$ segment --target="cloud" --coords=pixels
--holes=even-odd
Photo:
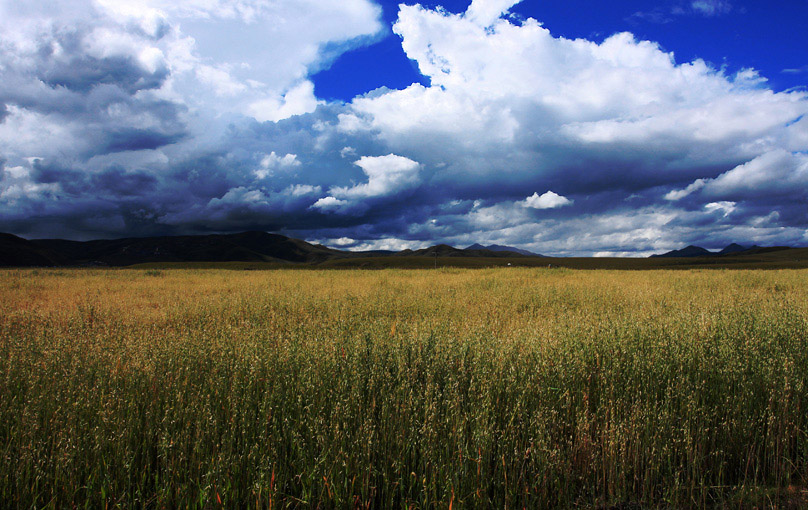
[[[254,0],[225,1],[197,0],[174,2],[163,0],[145,0],[134,10],[129,2],[118,0],[102,0],[101,4],[103,13],[125,26],[136,25],[147,33],[173,33],[173,41],[163,49],[174,70],[178,71],[174,86],[183,93],[193,92],[196,105],[204,104],[216,96],[219,107],[253,116],[260,121],[277,120],[313,110],[317,103],[313,95],[313,87],[307,76],[326,66],[342,52],[369,42],[382,33],[381,8],[371,0],[347,0],[336,2],[325,0],[276,1]],[[166,34],[161,40],[172,37]]]
[[[389,155],[376,157],[364,156],[354,163],[364,172],[368,179],[366,183],[343,187],[339,186],[332,187],[329,191],[330,196],[318,200],[312,207],[326,211],[337,211],[341,213],[363,214],[376,202],[380,199],[396,195],[401,196],[419,184],[419,175],[420,163],[394,154]]]
[[[272,121],[274,122],[300,114],[312,112],[315,108],[318,102],[314,94],[314,86],[312,82],[306,80],[291,88],[282,95],[258,100],[250,104],[247,109],[248,113],[253,117],[260,122]]]
[[[178,133],[164,133],[157,131],[142,129],[136,129],[130,128],[128,129],[114,130],[107,135],[108,140],[106,144],[100,147],[99,153],[130,151],[151,150],[157,149],[163,146],[176,143],[182,139],[182,135]]]
[[[263,179],[274,175],[276,171],[283,171],[295,168],[301,166],[301,162],[297,159],[297,154],[287,154],[281,157],[273,151],[271,153],[262,157],[260,163],[259,168],[254,171],[256,178]]]
[[[691,4],[692,9],[698,13],[707,16],[715,16],[731,12],[733,7],[729,1],[725,0],[693,0]]]
[[[310,195],[314,195],[321,194],[322,190],[321,186],[317,186],[302,184],[297,184],[288,187],[281,193],[295,197]]]
[[[630,33],[617,34],[600,43],[559,38],[531,19],[518,24],[500,19],[484,29],[467,16],[402,5],[394,31],[402,37],[402,47],[431,81],[431,86],[414,85],[406,89],[356,98],[351,105],[353,112],[339,118],[347,133],[365,132],[384,141],[393,150],[423,163],[431,186],[441,189],[445,203],[455,200],[508,201],[525,188],[546,187],[575,200],[577,214],[615,214],[630,207],[658,203],[670,219],[678,216],[670,204],[694,193],[702,184],[691,185],[685,192],[678,191],[680,182],[708,181],[783,144],[804,150],[805,125],[798,121],[807,109],[805,93],[773,93],[755,71],[747,70],[728,76],[699,60],[680,64],[652,42],[636,40]],[[433,235],[446,235],[447,231],[470,232],[516,227],[489,207],[464,212],[464,217],[477,218],[477,223],[458,221],[448,230],[429,227]],[[695,194],[678,214],[692,222],[716,221],[691,214]],[[743,221],[748,216],[732,214],[724,219]],[[666,239],[673,234],[660,229],[656,235]],[[737,207],[751,212],[749,203]],[[538,219],[520,217],[526,224]],[[625,196],[635,197],[628,206]],[[573,218],[570,207],[565,217]]]
[[[464,16],[468,19],[477,24],[484,27],[490,26],[495,22],[514,5],[522,1],[520,0],[472,0]]]
[[[53,130],[56,151],[69,156],[87,142],[73,143],[113,133],[104,151],[154,149],[188,135],[190,131],[222,132],[227,126],[226,115],[251,115],[261,121],[275,121],[315,110],[318,103],[308,76],[345,51],[370,41],[382,30],[380,7],[369,0],[348,0],[336,3],[323,0],[265,2],[261,0],[168,2],[161,0],[146,0],[133,9],[131,3],[118,0],[55,0],[46,7],[2,0],[0,24],[0,67],[5,77],[0,85],[0,117],[33,138]],[[21,149],[20,144],[8,143],[8,150]]]
[[[791,197],[800,199],[805,196],[808,185],[808,155],[800,153],[793,153],[780,149],[767,152],[712,179],[698,179],[684,189],[671,191],[664,197],[668,200],[679,200],[697,191],[706,197],[732,198],[738,200],[770,200],[774,198],[780,200]]]
[[[647,11],[637,11],[626,19],[630,22],[645,21],[653,23],[664,24],[674,22],[678,17],[687,16],[692,16],[715,17],[730,13],[734,8],[731,2],[727,0],[692,0],[689,4],[679,3],[669,6],[659,6]]]
[[[95,191],[105,192],[109,193],[112,197],[124,197],[141,196],[146,195],[152,192],[156,186],[158,181],[156,177],[146,172],[128,171],[122,167],[114,166],[106,169],[99,173],[93,175],[90,180],[92,186]]]
[[[540,196],[537,192],[520,203],[526,207],[537,209],[552,209],[572,204],[572,201],[551,191],[548,191]]]
[[[791,153],[784,150],[773,150],[758,157],[725,173],[708,183],[705,190],[710,195],[715,196],[752,198],[762,195],[770,196],[775,195],[790,195],[795,193],[802,193],[808,184],[808,155]]]
[[[808,244],[804,211],[808,144],[808,93],[797,91],[775,93],[754,69],[730,75],[701,61],[679,62],[657,44],[622,32],[599,42],[558,37],[537,20],[508,17],[513,0],[473,1],[465,14],[402,4],[393,30],[425,79],[401,90],[379,88],[343,104],[318,99],[310,77],[341,53],[371,42],[383,31],[379,7],[368,0],[292,1],[147,0],[136,7],[122,0],[55,1],[48,5],[0,0],[0,62],[4,78],[0,84],[0,220],[6,229],[26,236],[106,237],[261,229],[273,230],[308,239],[356,241],[350,247],[421,246],[437,242],[467,245],[479,241],[524,247],[544,254],[653,253],[690,244],[754,242],[761,244]],[[696,5],[680,4],[696,14]]]
[[[337,239],[331,240],[329,244],[340,247],[344,247],[349,246],[356,244],[356,240],[347,237],[343,237]]]
[[[315,208],[325,211],[337,210],[348,204],[348,201],[338,199],[332,196],[328,196],[319,199],[310,207]]]
[[[664,24],[669,23],[674,21],[676,15],[680,14],[681,8],[675,12],[670,9],[658,7],[648,11],[637,11],[626,18],[626,21],[635,24],[640,21],[646,21],[651,23]]]
[[[808,73],[808,65],[797,68],[787,68],[782,70],[782,73],[789,74],[801,74]]]
[[[715,202],[709,203],[704,206],[705,210],[710,213],[714,213],[716,212],[722,214],[723,217],[726,217],[730,214],[735,210],[736,203],[729,201],[722,201],[720,202]]]
[[[675,201],[680,200],[703,188],[706,184],[707,181],[703,179],[698,179],[692,183],[682,190],[673,190],[664,195],[664,200]]]
[[[336,187],[329,190],[334,196],[353,199],[362,198],[379,197],[400,192],[419,184],[418,173],[420,166],[418,162],[393,154],[376,157],[364,156],[354,163],[362,169],[368,178],[368,182],[350,187]]]

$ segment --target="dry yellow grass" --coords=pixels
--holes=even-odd
[[[0,272],[0,495],[11,507],[54,506],[184,507],[297,505],[401,507],[492,506],[595,507],[633,501],[651,507],[781,503],[779,488],[806,486],[808,461],[805,408],[808,403],[808,271],[583,271],[505,268],[377,271],[25,270]]]

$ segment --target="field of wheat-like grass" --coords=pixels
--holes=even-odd
[[[9,270],[0,272],[0,504],[5,508],[602,508],[630,504],[635,508],[780,508],[808,503],[804,490],[808,483],[808,271],[583,271],[514,268],[367,271]]]

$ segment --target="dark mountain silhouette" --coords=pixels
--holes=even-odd
[[[225,262],[229,261],[262,262],[316,263],[338,256],[350,256],[350,252],[343,252],[280,235],[261,232],[244,232],[239,234],[190,236],[174,236],[87,241],[83,242],[55,239],[27,240],[6,234],[0,237],[0,265],[9,266],[97,265],[120,266],[152,262]]]
[[[372,251],[366,252],[341,251],[276,234],[252,231],[235,234],[220,234],[189,236],[171,236],[84,241],[75,241],[56,239],[27,240],[8,234],[0,238],[0,266],[125,266],[144,263],[207,262],[267,262],[317,264],[331,259],[394,256],[398,255],[432,257],[438,252],[438,257],[475,257],[488,258],[525,257],[514,251],[483,249],[459,249],[445,244],[419,250],[405,250],[401,252]]]
[[[651,257],[657,258],[661,257],[670,258],[709,257],[717,257],[741,255],[753,255],[791,249],[790,247],[780,246],[782,247],[762,247],[755,245],[748,248],[733,242],[718,252],[712,252],[700,247],[691,245],[679,250],[674,250],[663,254],[651,255]]]
[[[214,267],[232,267],[230,263],[249,264],[251,268],[274,267],[278,265],[315,265],[319,267],[377,267],[431,267],[437,252],[437,266],[484,267],[513,265],[539,267],[559,267],[633,269],[705,267],[778,267],[808,267],[808,250],[785,247],[753,247],[739,251],[738,245],[731,245],[720,252],[711,252],[700,247],[692,246],[647,259],[616,258],[612,259],[578,258],[548,258],[486,248],[477,249],[475,244],[463,250],[444,244],[422,249],[391,252],[381,250],[361,252],[342,251],[276,234],[261,232],[188,236],[174,236],[87,241],[83,242],[55,239],[27,240],[14,235],[0,233],[0,267],[52,266],[126,266],[140,264],[172,264],[209,263]]]
[[[0,233],[0,266],[10,266],[14,267],[23,266],[54,266],[67,263],[67,261],[49,250],[38,246],[32,242],[10,234]]]
[[[665,257],[670,258],[711,256],[715,254],[701,247],[690,245],[680,250],[674,250],[663,254],[651,255],[651,257],[658,258]]]
[[[794,250],[794,248],[787,246],[761,247],[756,245],[742,252],[729,255],[752,255],[763,254],[781,251],[790,250]]]
[[[725,255],[734,253],[738,253],[746,251],[750,249],[736,243],[732,243],[724,248],[717,253],[720,255]]]
[[[543,257],[543,255],[538,254],[522,249],[514,247],[493,244],[486,246],[476,243],[464,249],[466,250],[486,250],[498,252],[512,252],[527,256],[534,256]]]
[[[485,247],[472,249],[475,245],[465,249],[460,249],[444,244],[438,245],[418,250],[407,250],[397,253],[401,255],[418,256],[435,256],[436,251],[439,257],[481,257],[494,258],[517,257],[525,257],[526,255],[515,251],[507,250],[493,250]]]

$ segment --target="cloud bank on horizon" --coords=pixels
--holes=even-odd
[[[600,42],[559,37],[538,21],[508,15],[516,0],[473,0],[463,14],[402,3],[392,30],[429,85],[374,90],[345,103],[318,99],[311,77],[339,56],[386,36],[380,7],[370,0],[234,0],[144,1],[136,8],[124,0],[55,0],[47,4],[0,1],[0,230],[24,236],[83,238],[236,231],[254,229],[276,231],[345,248],[405,248],[440,242],[455,244],[508,244],[555,255],[646,254],[694,243],[715,247],[733,242],[808,245],[808,94],[803,90],[774,92],[753,68],[730,75],[699,60],[679,63],[657,44],[620,32]],[[693,9],[729,9],[729,2],[698,1]]]

